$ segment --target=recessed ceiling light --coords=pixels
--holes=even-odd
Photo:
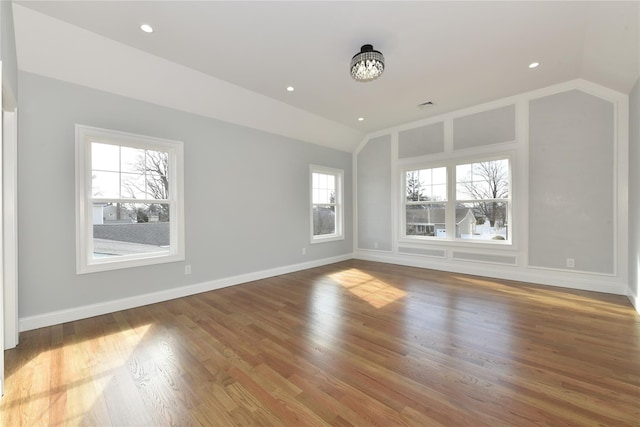
[[[148,33],[152,33],[153,32],[153,28],[150,25],[146,24],[142,24],[140,27],[140,29],[144,32]]]
[[[533,63],[529,64],[528,68],[532,69],[538,67],[540,64],[537,62],[531,62]]]
[[[364,118],[363,117],[359,117],[358,120],[359,121],[364,121]]]
[[[292,92],[296,89],[292,86],[289,86],[285,89],[289,92]]]

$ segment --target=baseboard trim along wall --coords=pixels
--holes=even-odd
[[[414,267],[431,269],[471,275],[530,283],[621,295],[628,295],[628,289],[626,284],[616,283],[616,277],[597,276],[581,273],[568,273],[539,269],[518,267],[514,265],[497,265],[492,263],[464,260],[455,260],[456,262],[447,262],[434,258],[411,255],[389,253],[359,249],[354,254],[354,258]]]
[[[339,256],[254,272],[170,289],[163,291],[146,294],[58,311],[20,318],[19,323],[21,332],[64,323],[156,303],[210,291],[262,279],[312,268],[352,259],[354,254],[347,254]]]
[[[576,289],[626,295],[640,315],[640,298],[624,285],[608,282],[604,277],[599,280],[566,278],[551,273],[510,268],[502,268],[494,266],[465,263],[459,266],[449,264],[445,266],[436,259],[430,261],[420,257],[385,253],[378,251],[360,251],[353,254],[347,254],[329,258],[270,269],[229,277],[142,295],[42,314],[20,318],[19,323],[21,332],[83,319],[170,300],[262,279],[348,260],[353,258],[422,268],[428,268],[466,274]]]

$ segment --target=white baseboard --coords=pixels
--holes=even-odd
[[[354,254],[347,254],[339,256],[260,271],[215,280],[132,297],[115,300],[37,315],[20,318],[19,322],[21,332],[92,317],[105,314],[192,295],[257,280],[312,268],[352,259]]]
[[[548,270],[505,265],[496,265],[491,263],[477,262],[454,261],[420,256],[400,254],[389,252],[358,250],[354,254],[354,258],[358,259],[382,262],[407,266],[423,268],[509,280],[568,288],[621,295],[628,295],[628,290],[626,284],[619,283],[614,276],[594,275],[583,273],[570,273]]]
[[[249,273],[142,295],[94,304],[32,316],[20,318],[19,323],[21,332],[64,323],[183,297],[257,280],[348,260],[353,258],[415,267],[436,269],[445,271],[533,283],[616,294],[626,295],[640,315],[640,297],[624,286],[614,283],[606,283],[597,281],[560,278],[556,275],[548,272],[533,271],[507,267],[499,268],[490,265],[484,266],[477,263],[467,263],[456,265],[438,260],[425,261],[423,257],[408,256],[379,251],[359,251],[354,254],[350,254]]]

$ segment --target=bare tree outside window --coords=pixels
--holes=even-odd
[[[424,190],[419,177],[419,171],[409,171],[406,176],[407,182],[406,191],[407,189],[407,201],[413,201],[415,202],[428,200],[424,195]]]
[[[139,253],[164,251],[171,244],[169,223],[170,219],[169,188],[169,155],[167,151],[140,148],[130,146],[98,143],[92,143],[92,196],[97,200],[93,205],[93,241],[94,257],[121,256],[126,255],[131,251]]]
[[[457,200],[466,204],[472,204],[472,208],[479,226],[488,221],[491,228],[506,226],[507,218],[507,205],[509,197],[509,164],[507,159],[495,160],[461,165],[457,165]]]
[[[168,153],[159,151],[147,150],[137,150],[139,151],[135,159],[129,166],[132,172],[123,176],[123,185],[128,197],[135,199],[137,195],[142,195],[145,199],[169,200],[169,183],[168,178],[169,170]],[[165,204],[154,204],[136,208],[135,214],[137,222],[149,222],[149,218],[156,218],[160,222],[169,222],[169,207]]]

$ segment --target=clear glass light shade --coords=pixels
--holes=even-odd
[[[361,52],[357,54],[352,58],[350,66],[351,75],[354,80],[364,82],[373,80],[379,77],[384,72],[384,57],[380,52],[373,50],[372,45],[365,45],[361,47]]]

